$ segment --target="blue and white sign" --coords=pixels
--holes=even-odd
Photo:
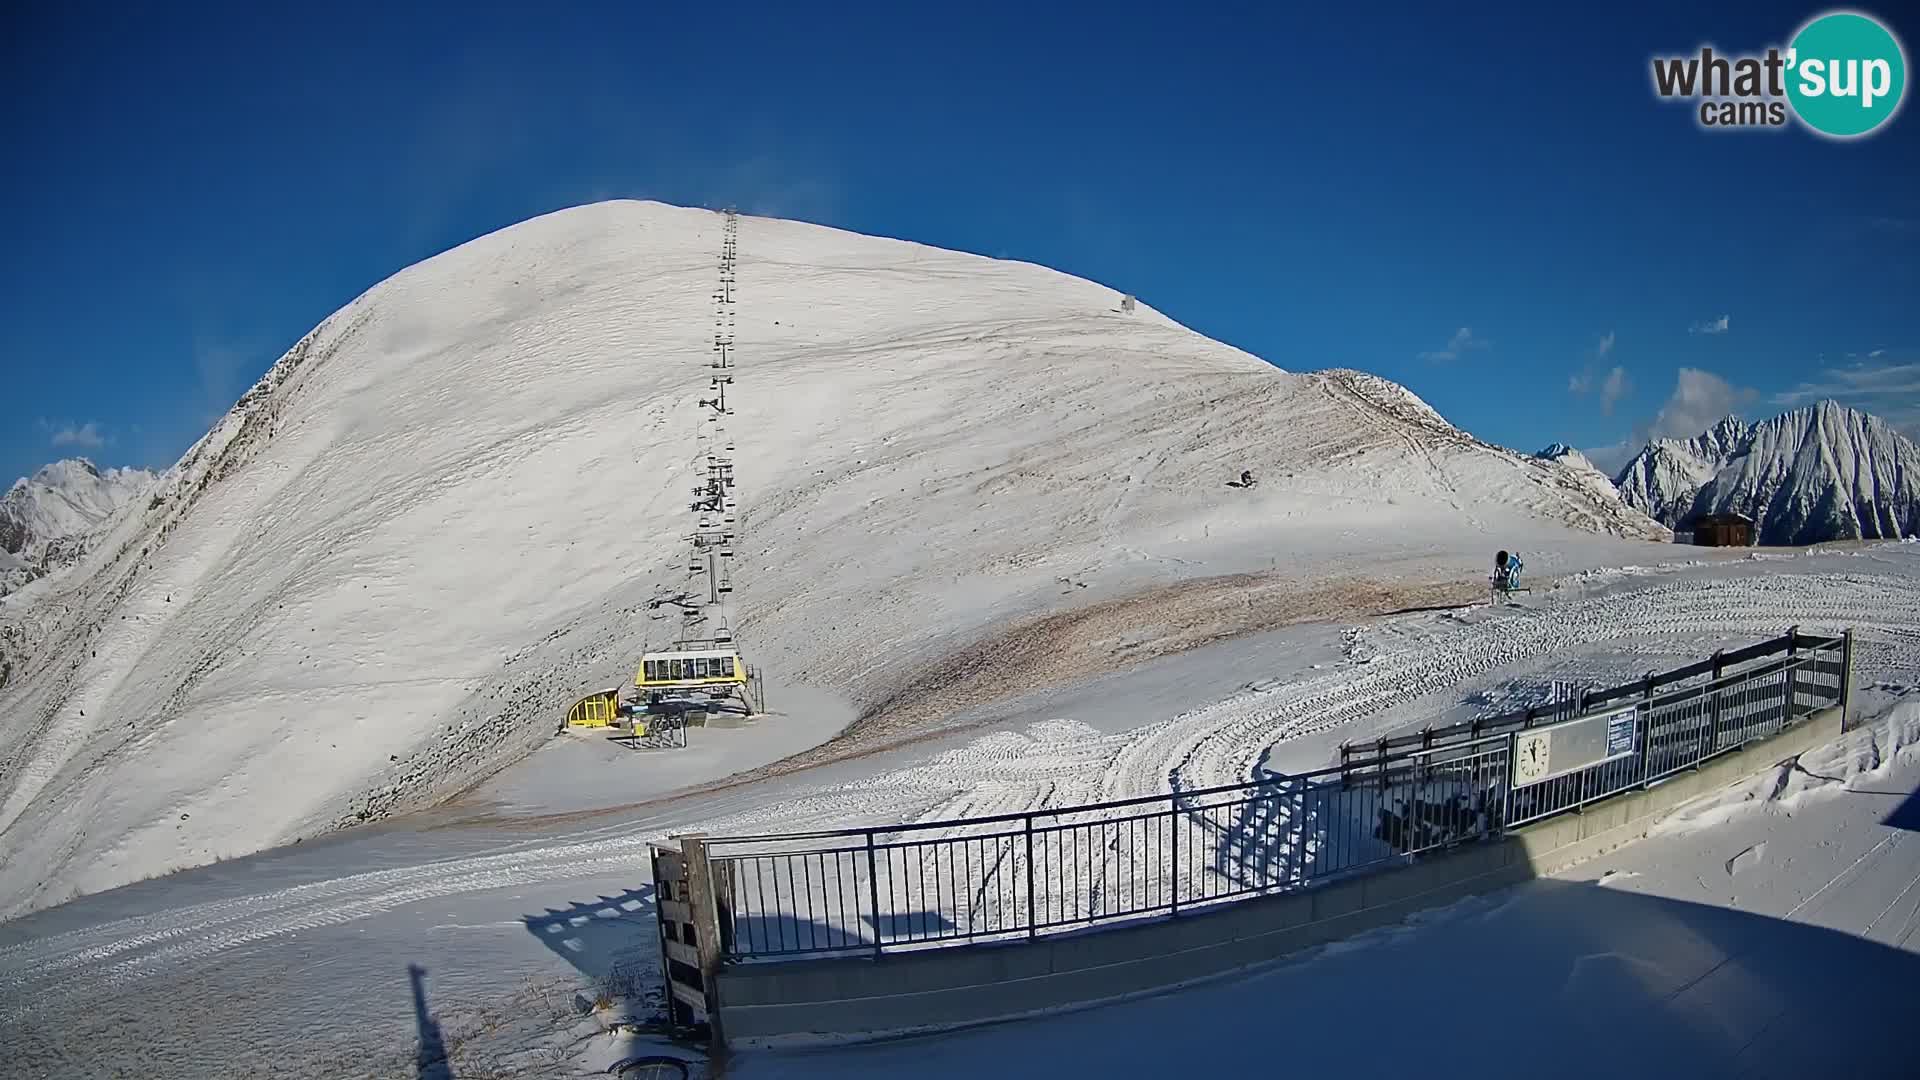
[[[1608,714],[1606,738],[1606,756],[1607,760],[1631,754],[1634,750],[1637,725],[1637,707],[1628,707]]]

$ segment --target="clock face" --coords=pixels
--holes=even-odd
[[[1519,782],[1532,782],[1543,778],[1550,768],[1550,735],[1546,731],[1521,735],[1516,741],[1515,777]]]

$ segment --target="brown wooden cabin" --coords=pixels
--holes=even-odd
[[[1738,513],[1705,514],[1695,519],[1692,525],[1693,544],[1697,546],[1751,546],[1753,542],[1753,520]]]

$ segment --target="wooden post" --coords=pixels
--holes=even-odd
[[[687,901],[691,911],[710,1031],[710,1042],[713,1054],[724,1054],[725,1042],[717,980],[723,957],[720,938],[718,904],[704,832],[680,837],[686,866],[688,891]]]

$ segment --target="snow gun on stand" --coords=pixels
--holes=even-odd
[[[1491,583],[1491,604],[1496,605],[1509,602],[1513,593],[1530,593],[1530,589],[1522,584],[1523,563],[1518,553],[1511,553],[1501,550],[1496,553],[1493,572],[1490,577]]]

